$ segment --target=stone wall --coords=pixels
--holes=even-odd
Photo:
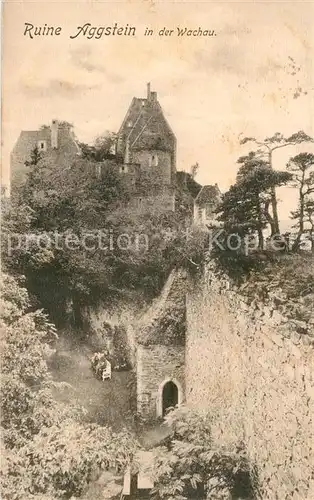
[[[106,349],[111,353],[114,348],[114,340],[111,332],[103,325],[108,323],[113,331],[116,327],[125,329],[127,338],[127,347],[130,362],[133,367],[135,366],[135,356],[136,346],[134,326],[136,324],[137,318],[136,317],[138,313],[133,305],[122,302],[120,304],[116,304],[114,308],[110,308],[102,304],[84,309],[83,314],[86,329],[89,333],[88,341],[95,350],[101,350]]]
[[[202,285],[189,291],[187,301],[186,396],[188,404],[195,408],[207,408],[213,416],[213,438],[224,445],[244,442],[252,463],[257,466],[260,495],[261,500],[314,500],[313,464],[313,420],[314,400],[313,377],[313,324],[306,335],[297,334],[293,325],[273,308],[253,303],[243,297],[225,281],[217,278],[210,270]]]
[[[150,150],[145,150],[135,151],[132,156],[132,161],[137,164],[141,164],[141,177],[140,179],[142,183],[148,186],[150,184],[171,185],[171,153],[169,152],[152,149]],[[158,158],[158,161],[155,159]]]
[[[135,193],[131,198],[128,204],[128,208],[133,214],[137,214],[139,215],[144,213],[157,214],[170,211],[174,211],[175,205],[175,194],[172,188],[162,188],[158,190],[147,189],[145,194],[141,188],[140,193]]]
[[[158,415],[157,407],[160,402],[160,390],[163,383],[167,380],[171,380],[178,383],[179,395],[179,399],[184,397],[184,374],[185,348],[182,346],[172,346],[154,345],[145,347],[138,344],[137,351],[137,411],[141,414],[148,420],[154,420]]]

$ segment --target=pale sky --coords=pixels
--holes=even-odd
[[[117,131],[133,96],[145,98],[147,81],[157,91],[160,104],[177,138],[177,170],[187,170],[197,161],[200,167],[197,179],[201,184],[217,182],[224,191],[234,180],[237,169],[236,158],[249,151],[238,145],[241,134],[263,138],[279,131],[287,136],[301,129],[314,137],[314,70],[313,66],[314,32],[314,4],[310,2],[173,2],[163,3],[150,1],[104,2],[91,1],[41,2],[19,2],[7,1],[4,7],[3,92],[3,178],[7,183],[9,168],[9,154],[21,130],[33,130],[55,118],[72,122],[79,140],[90,141],[107,130]],[[122,26],[136,26],[136,37],[104,36],[100,39],[69,38],[77,32],[77,27],[89,22],[93,26],[112,26],[115,22]],[[62,26],[61,36],[38,36],[31,39],[23,35],[26,22],[39,26]],[[176,35],[177,27],[216,31],[216,37],[180,37]],[[282,217],[287,217],[292,191],[287,189],[280,191]],[[287,159],[298,152],[292,148],[275,156],[276,168],[284,168]],[[171,37],[160,37],[157,32],[164,27],[175,30]],[[154,36],[144,37],[145,26],[154,29]],[[314,152],[314,145],[306,145],[301,149]]]

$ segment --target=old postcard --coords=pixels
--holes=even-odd
[[[1,372],[2,498],[6,500],[51,500],[60,499],[107,500],[146,499],[313,500],[314,234],[314,2],[254,1],[205,2],[189,1],[6,0],[3,6],[2,94],[1,257]]]

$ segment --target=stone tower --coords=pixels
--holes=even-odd
[[[130,106],[124,119],[117,136],[116,154],[121,163],[120,172],[125,174],[135,187],[133,196],[134,204],[138,208],[151,211],[174,210],[174,193],[176,170],[176,139],[165,117],[158,101],[156,92],[152,92],[148,83],[146,98],[133,98]]]
[[[185,340],[186,318],[185,287],[185,277],[181,271],[173,271],[169,277],[161,295],[148,311],[139,327],[140,332],[137,341],[136,363],[137,377],[137,410],[144,420],[153,421],[164,416],[170,407],[180,406],[185,398]]]

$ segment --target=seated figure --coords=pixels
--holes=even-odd
[[[111,364],[107,359],[106,362],[105,367],[102,368],[102,372],[101,376],[103,381],[106,380],[111,380]]]

